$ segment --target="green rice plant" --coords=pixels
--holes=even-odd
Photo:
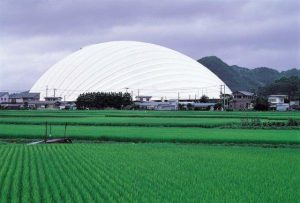
[[[134,202],[266,202],[298,202],[299,174],[300,153],[299,149],[281,148],[236,147],[197,145],[159,144],[122,144],[79,144],[63,145],[59,144],[47,145],[31,145],[9,144],[0,146],[0,202]]]
[[[300,120],[296,120],[296,119],[291,118],[289,119],[288,120],[286,125],[289,126],[299,126],[300,124]]]
[[[139,127],[117,126],[68,126],[67,132],[67,136],[74,139],[83,140],[113,141],[126,142],[164,142],[187,143],[227,143],[260,144],[300,144],[300,131],[297,129],[282,130],[278,129],[237,129],[201,128],[156,127]],[[18,139],[22,138],[37,139],[44,139],[45,125],[12,125],[0,124],[0,138],[5,138]],[[52,126],[52,137],[64,137],[64,126],[59,125],[57,126]]]
[[[300,113],[292,112],[268,112],[264,113],[258,112],[206,112],[201,113],[189,112],[174,112],[136,111],[54,111],[50,112],[38,111],[4,111],[4,113],[0,112],[0,123],[5,124],[21,124],[42,125],[46,122],[56,125],[63,125],[67,122],[69,125],[88,126],[129,126],[152,127],[188,127],[211,128],[225,127],[228,128],[254,128],[265,127],[274,128],[295,127],[295,125],[288,124],[288,119],[292,119],[296,120],[299,117]]]

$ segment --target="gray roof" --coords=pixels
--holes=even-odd
[[[136,98],[152,98],[152,96],[148,96],[147,95],[143,96],[136,96]]]
[[[252,96],[255,94],[247,91],[235,91],[237,92],[247,96]],[[235,93],[235,92],[234,91],[234,93]]]
[[[193,103],[194,107],[208,107],[213,106],[217,103],[194,103],[194,105]]]
[[[24,92],[11,94],[10,93],[9,98],[13,99],[26,98],[38,98],[40,97],[40,93],[29,93],[29,91]]]
[[[7,92],[0,92],[0,97],[10,94]]]
[[[167,104],[164,102],[160,102],[150,101],[148,102],[134,102],[138,105],[143,106],[156,106],[162,104]]]

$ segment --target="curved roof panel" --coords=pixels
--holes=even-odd
[[[203,93],[211,98],[219,98],[220,86],[224,84],[217,76],[208,69],[193,59],[176,51],[157,45],[147,43],[130,41],[112,41],[93,45],[85,47],[66,57],[47,70],[31,88],[30,92],[40,92],[43,99],[46,95],[46,87],[48,87],[48,96],[53,96],[55,88],[56,95],[69,100],[75,100],[80,93],[99,91],[111,92],[127,91],[135,96],[140,96],[144,95],[151,96],[155,99],[167,98],[168,99],[177,99],[179,94],[179,99],[199,98]],[[227,87],[226,93],[231,93],[230,89]]]

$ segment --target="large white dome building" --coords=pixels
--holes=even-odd
[[[110,92],[127,92],[133,94],[133,97],[140,96],[152,96],[153,99],[178,99],[190,99],[199,98],[204,94],[212,98],[218,98],[220,94],[220,85],[224,85],[224,82],[208,69],[193,59],[176,51],[157,45],[147,43],[131,41],[112,41],[88,46],[81,49],[63,59],[47,70],[31,88],[30,92],[40,92],[42,100],[46,96],[53,96],[55,88],[55,96],[59,96],[68,100],[76,100],[80,93],[101,91]],[[230,89],[226,85],[226,93],[231,93]]]

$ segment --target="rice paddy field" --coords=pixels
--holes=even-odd
[[[300,144],[300,113],[298,112],[205,112],[185,111],[169,112],[147,111],[112,111],[0,111],[0,138],[21,139],[19,138],[32,139],[44,139],[46,124],[51,125],[51,136],[54,138],[63,136],[65,132],[65,126],[67,123],[67,128],[66,133],[68,137],[78,140],[114,141],[131,142],[167,142],[190,143],[235,143],[278,144]],[[290,118],[299,121],[299,126],[286,126]],[[246,119],[250,126],[244,124]],[[50,130],[50,126],[48,126],[48,131]]]
[[[0,111],[0,202],[300,202],[300,125],[289,125],[291,119],[297,123],[300,119],[300,112],[203,112],[189,111],[169,112],[147,111]],[[73,140],[73,144],[49,144],[27,145],[30,142],[44,139],[47,121],[49,138],[59,138],[65,135]]]

